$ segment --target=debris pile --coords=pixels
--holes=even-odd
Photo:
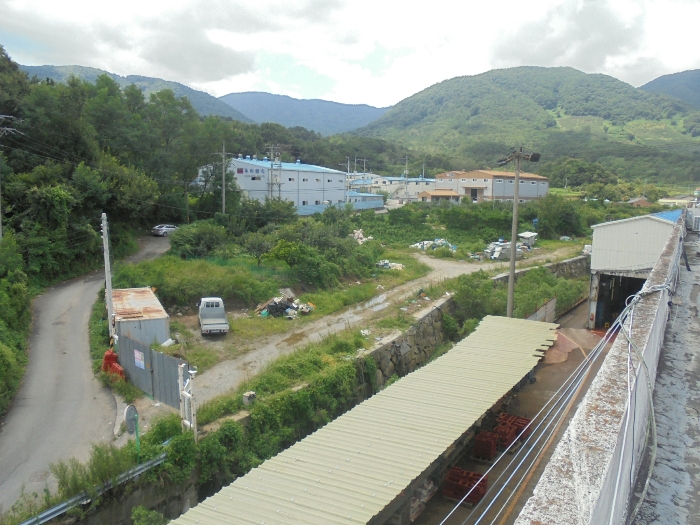
[[[368,241],[373,240],[372,236],[365,237],[362,229],[358,229],[360,230],[353,230],[353,233],[348,235],[355,239],[361,245]]]
[[[423,250],[434,250],[438,248],[445,247],[450,249],[451,251],[456,252],[457,246],[452,244],[445,239],[441,238],[437,238],[432,240],[421,241],[410,246],[411,248],[415,248]]]
[[[492,242],[484,251],[484,257],[493,260],[510,260],[510,255],[511,243],[499,239],[499,241]],[[523,252],[531,250],[528,246],[516,243],[516,260],[523,257]]]
[[[388,260],[381,260],[376,263],[375,263],[378,268],[387,269],[403,270],[404,269],[404,265],[399,263],[393,263]]]
[[[274,297],[268,301],[260,305],[256,308],[255,313],[265,317],[285,317],[291,320],[296,318],[298,314],[307,315],[312,312],[315,307],[314,303],[302,303],[297,299],[290,297],[281,296],[279,297]]]

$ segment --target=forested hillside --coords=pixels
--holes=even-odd
[[[700,108],[700,70],[690,70],[686,71],[662,76],[640,87],[641,90],[651,93],[662,94],[674,97],[680,99],[697,108]]]
[[[30,78],[35,76],[40,80],[51,79],[57,82],[66,82],[72,76],[93,83],[102,75],[107,75],[123,88],[133,84],[142,90],[146,97],[161,90],[169,89],[173,91],[177,97],[187,97],[194,108],[201,116],[212,115],[225,117],[244,122],[253,122],[250,118],[206,92],[199,91],[179,83],[156,78],[134,75],[122,76],[95,68],[74,65],[70,66],[54,66],[50,65],[36,66],[20,65],[20,69],[26,72]]]
[[[666,96],[648,93],[608,76],[586,74],[571,68],[518,67],[504,70],[495,70],[479,75],[453,78],[435,85],[400,102],[374,123],[356,131],[358,135],[387,138],[430,152],[449,153],[467,169],[494,165],[496,160],[516,145],[543,153],[542,162],[554,160],[563,155],[599,162],[619,176],[670,181],[700,180],[700,171],[696,166],[700,132],[700,114],[687,103]]]
[[[349,131],[366,125],[382,116],[388,108],[378,108],[363,104],[345,104],[317,99],[311,100],[301,100],[286,96],[260,92],[244,92],[224,95],[220,99],[257,122],[273,122],[289,127],[299,126],[315,131],[324,135],[330,135]]]

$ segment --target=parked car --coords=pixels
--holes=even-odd
[[[151,231],[153,236],[161,236],[165,237],[169,234],[177,230],[178,228],[177,226],[168,224],[161,224],[153,227]]]

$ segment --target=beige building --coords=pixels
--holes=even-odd
[[[436,175],[436,190],[442,189],[455,191],[461,198],[466,197],[471,198],[473,202],[479,202],[495,200],[513,200],[515,173],[511,172],[506,172],[486,170],[474,170],[469,172],[461,171],[448,172]],[[528,173],[520,173],[519,203],[541,198],[547,195],[549,187],[548,178],[539,175]]]
[[[456,191],[448,189],[434,189],[436,190],[423,191],[417,195],[418,200],[424,202],[434,202],[446,201],[455,203],[459,203],[460,199],[460,195]]]

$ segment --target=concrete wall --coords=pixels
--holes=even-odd
[[[590,256],[581,255],[576,257],[559,262],[540,265],[546,268],[557,277],[563,277],[569,279],[579,277],[590,274]],[[507,283],[509,275],[507,271],[494,277],[493,280],[498,283]],[[516,270],[515,276],[516,280],[521,276],[526,274],[531,268],[525,268]]]
[[[114,496],[110,494],[101,497],[101,502],[96,512],[85,515],[82,519],[64,520],[60,523],[76,523],[82,525],[132,525],[131,514],[133,507],[142,506],[150,510],[156,510],[169,519],[175,519],[199,502],[196,484],[198,473],[194,472],[182,485],[175,487],[169,484],[162,486],[157,483],[141,486],[126,495]]]
[[[624,336],[618,335],[601,368],[563,435],[530,498],[514,525],[590,525],[624,524],[630,510],[629,505],[631,488],[639,469],[649,417],[650,394],[644,371]],[[633,341],[643,355],[653,386],[666,323],[668,319],[670,291],[666,290],[649,293],[641,299],[624,325],[626,331],[631,326]],[[683,227],[679,222],[675,227],[647,282],[648,286],[669,284],[671,290],[675,289],[682,246]],[[627,384],[629,355],[638,373],[632,372],[630,386]]]

